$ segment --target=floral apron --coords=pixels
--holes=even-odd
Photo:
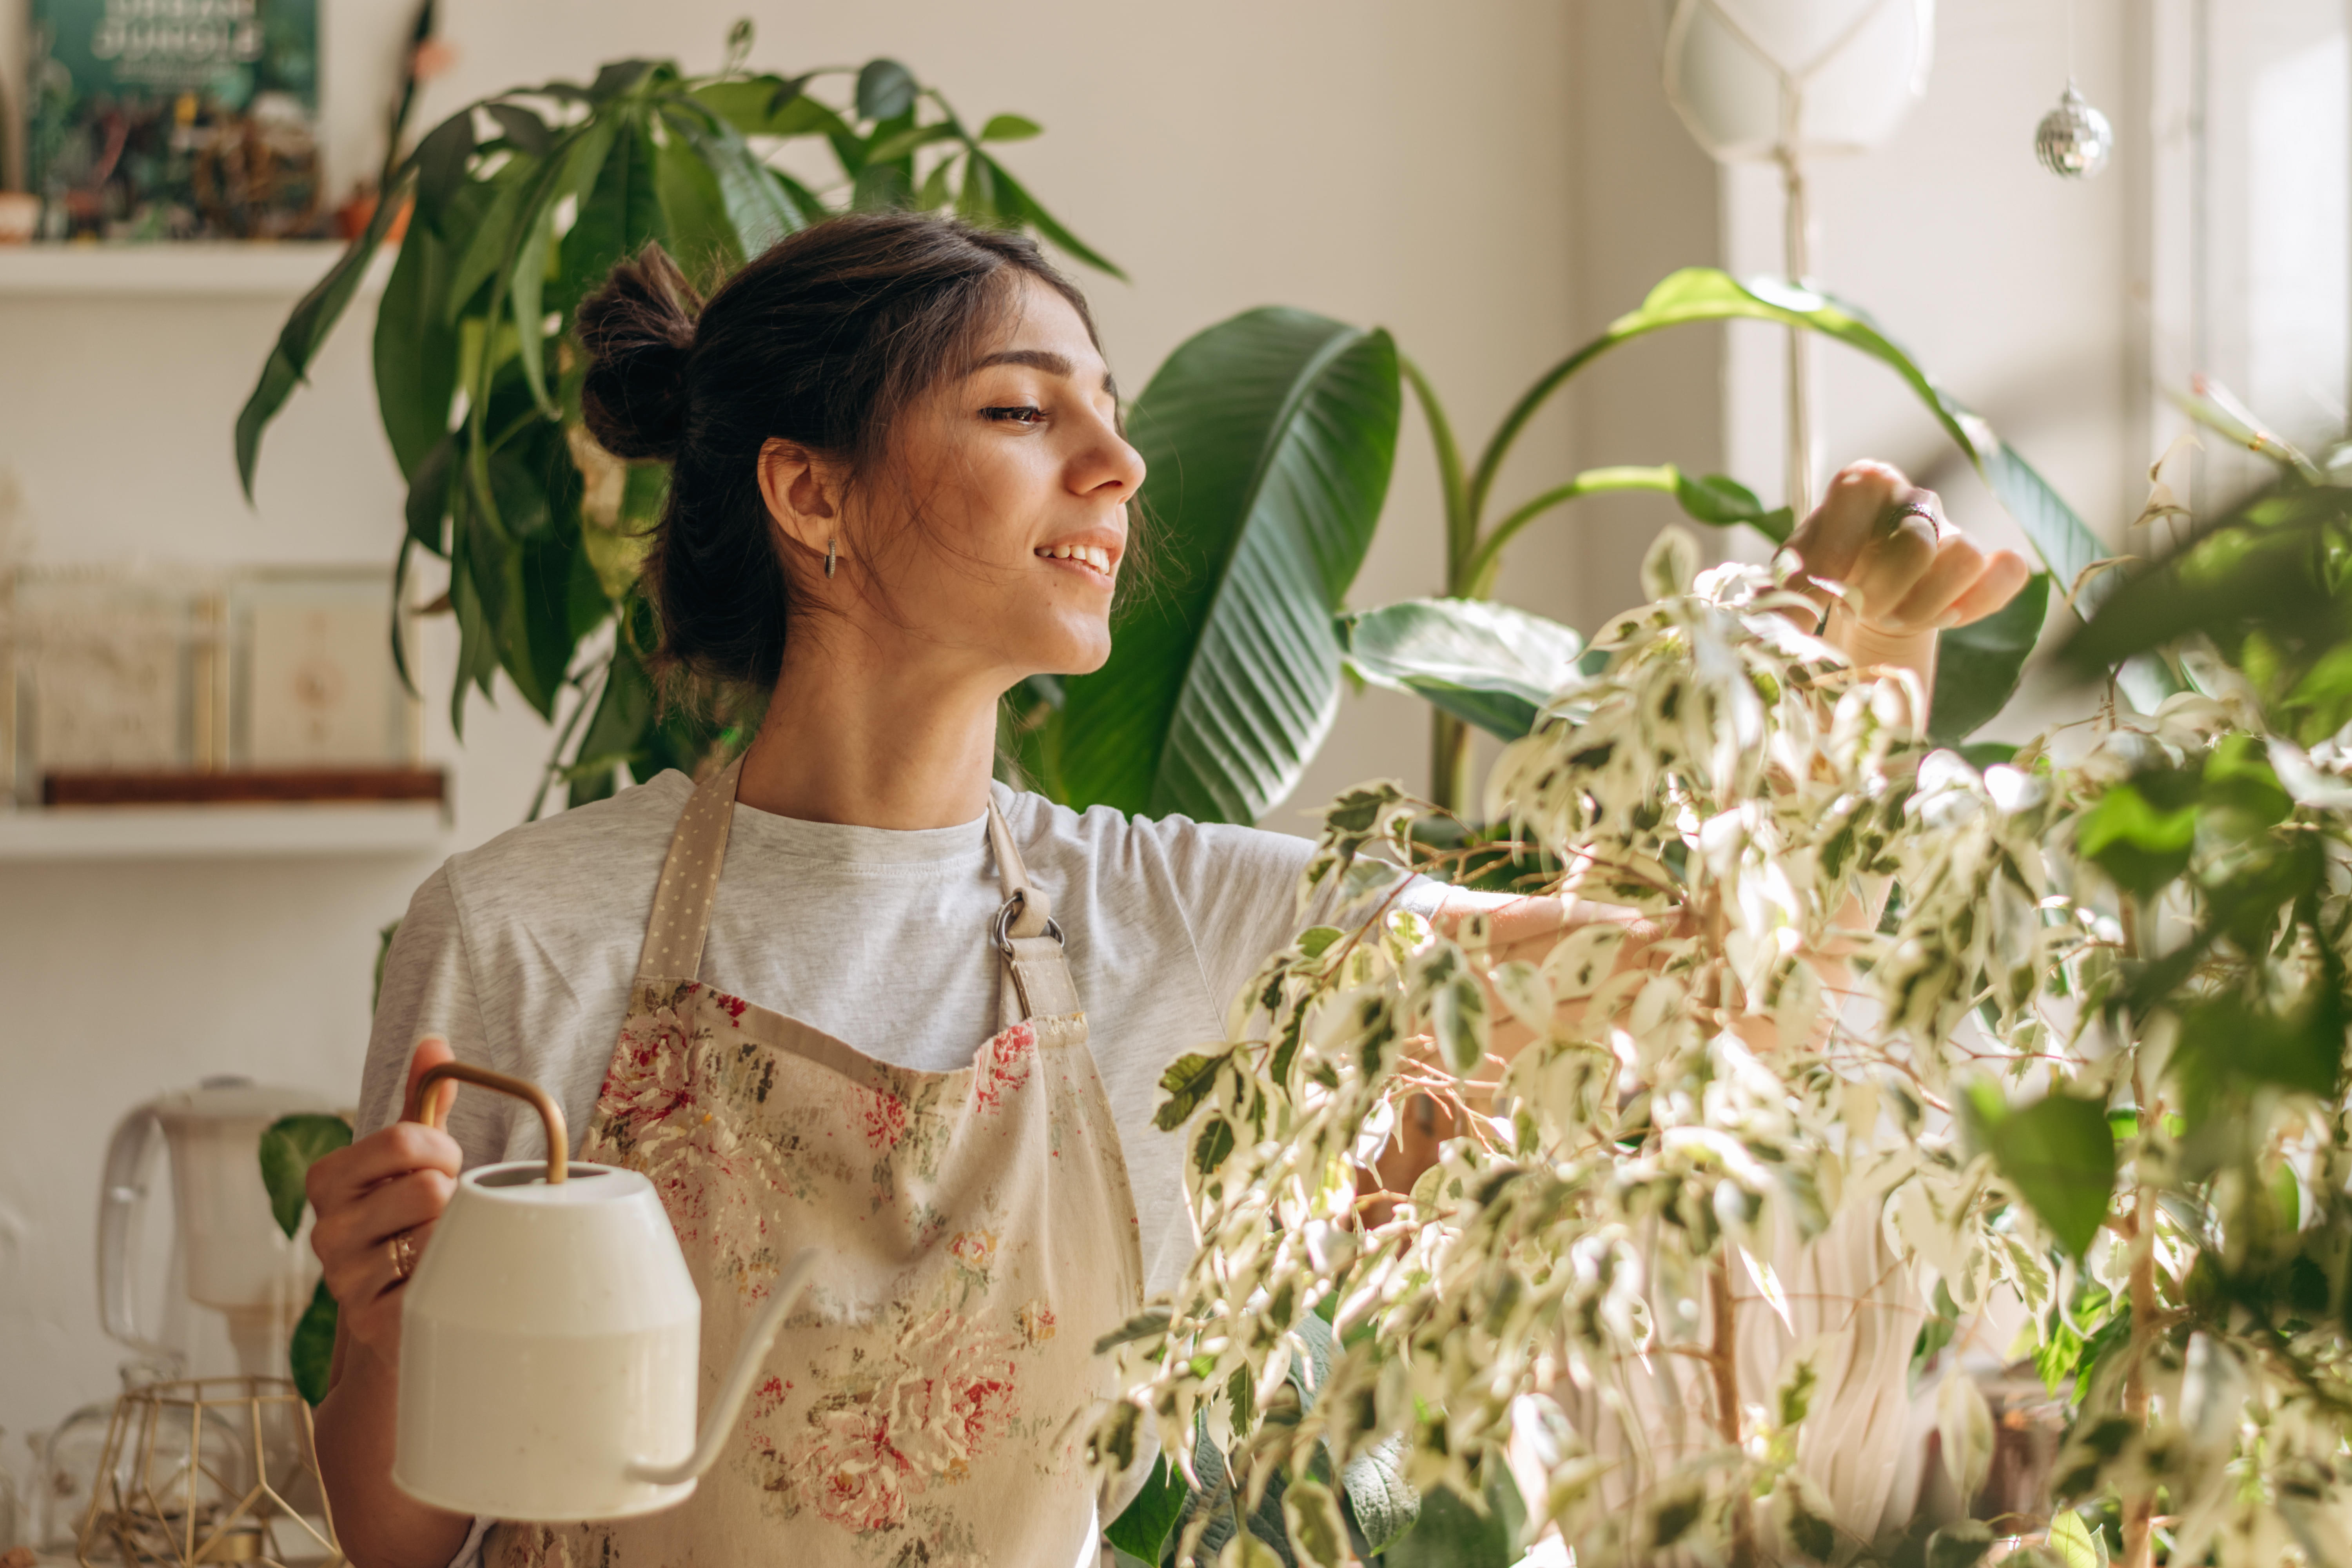
[[[711,990],[696,979],[735,803],[740,762],[698,789],[680,817],[664,868],[630,1005],[580,1157],[643,1171],[658,1190],[702,1299],[702,1405],[706,1407],[785,1259],[814,1245],[826,1259],[775,1342],[759,1386],[719,1461],[687,1501],[656,1514],[593,1525],[499,1523],[488,1532],[484,1559],[495,1568],[710,1568],[788,1560],[801,1568],[1075,1563],[1087,1545],[1097,1492],[1084,1453],[1088,1414],[1115,1392],[1110,1362],[1092,1346],[1140,1306],[1142,1268],[1129,1177],[1045,893],[1028,882],[1008,829],[992,801],[988,830],[1006,901],[992,932],[1002,957],[1001,1031],[980,1046],[971,1067],[945,1074],[893,1068],[787,1016]]]

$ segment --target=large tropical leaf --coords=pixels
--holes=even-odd
[[[1937,642],[1938,658],[1930,716],[1930,734],[1938,742],[1957,743],[1996,715],[2016,691],[2024,663],[2036,644],[2048,612],[2050,574],[2038,573],[2003,609],[1972,624],[1943,633]]]
[[[1922,400],[2021,527],[2063,588],[2071,588],[2084,570],[2108,553],[2096,537],[2028,463],[2004,445],[1984,421],[1933,380],[1857,306],[1774,279],[1738,280],[1717,268],[1691,268],[1674,272],[1658,284],[1637,310],[1613,321],[1602,334],[1558,363],[1533,385],[1507,416],[1471,478],[1474,509],[1483,501],[1510,446],[1524,425],[1558,387],[1597,357],[1620,344],[1664,328],[1695,322],[1743,319],[1763,321],[1818,331],[1870,355],[1892,368]],[[2086,614],[2105,586],[2095,579],[2077,597]]]
[[[1108,803],[1127,811],[1252,822],[1292,789],[1329,728],[1338,704],[1339,647],[1332,622],[1372,536],[1391,476],[1402,404],[1397,355],[1390,337],[1291,309],[1258,309],[1211,328],[1181,345],[1158,371],[1132,412],[1132,436],[1150,468],[1145,491],[1166,586],[1124,618],[1109,661],[1099,672],[1070,679],[1058,719],[1060,777],[1071,804]]]
[[[1584,643],[1570,627],[1506,605],[1469,599],[1421,599],[1402,602],[1341,618],[1340,632],[1349,667],[1372,684],[1421,695],[1441,710],[1507,740],[1523,738],[1551,695],[1570,679]]]

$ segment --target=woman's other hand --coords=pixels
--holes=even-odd
[[[402,1289],[454,1191],[462,1161],[459,1147],[445,1130],[401,1121],[320,1160],[309,1171],[306,1192],[318,1215],[310,1236],[329,1290],[337,1302],[342,1340],[372,1352],[388,1365],[397,1361]],[[448,1044],[435,1037],[416,1045],[409,1069],[409,1092],[426,1069],[454,1058]],[[455,1083],[437,1086],[438,1110],[445,1115]]]
[[[1888,464],[1866,461],[1848,465],[1834,477],[1821,505],[1795,530],[1786,547],[1799,559],[1807,590],[1830,615],[1826,636],[1860,667],[1899,665],[1912,668],[1932,684],[1934,638],[1937,633],[1980,619],[2004,606],[2030,577],[2030,567],[2015,550],[1985,550],[1944,519],[1938,498]]]

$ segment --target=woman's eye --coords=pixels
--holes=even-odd
[[[1033,425],[1045,417],[1043,409],[1035,405],[1024,405],[991,407],[982,411],[984,417],[993,421],[1006,421],[1023,425]]]

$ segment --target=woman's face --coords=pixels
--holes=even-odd
[[[1077,312],[1053,289],[1024,277],[1008,309],[969,365],[955,367],[901,419],[893,436],[890,470],[860,486],[851,503],[857,536],[872,542],[877,606],[894,628],[963,663],[968,658],[1006,687],[1032,673],[1085,673],[1101,667],[1109,652],[1108,614],[1128,535],[1128,508],[1144,477],[1144,463],[1117,429],[1118,400],[1106,364]]]

